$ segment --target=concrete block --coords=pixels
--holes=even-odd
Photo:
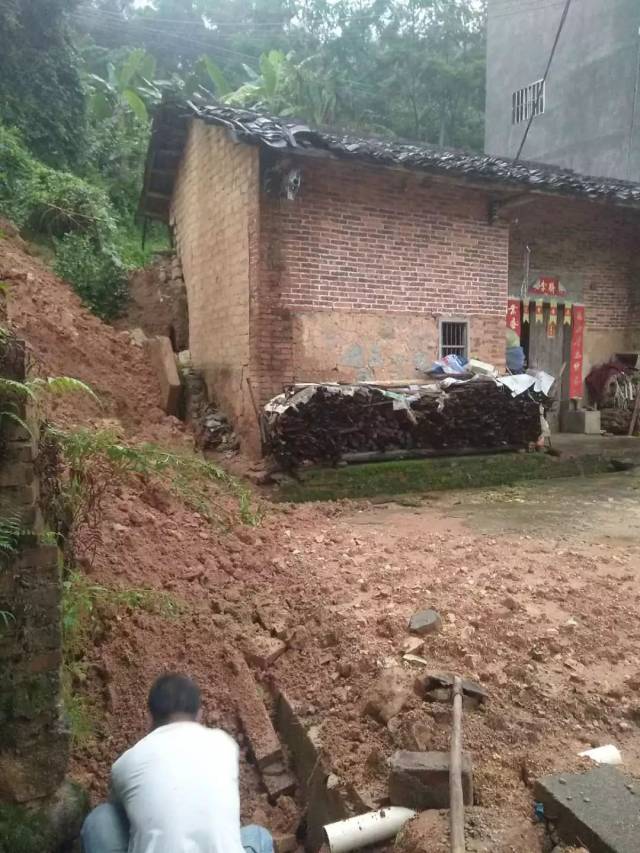
[[[577,410],[567,410],[562,417],[562,428],[563,432],[578,434],[600,435],[601,430],[601,415],[599,411]]]
[[[536,800],[544,804],[545,818],[554,822],[560,838],[567,843],[584,846],[592,853],[637,853],[640,846],[640,783],[624,776],[615,767],[603,766],[582,774],[561,774],[544,777],[536,783],[534,792]]]
[[[291,699],[281,692],[278,697],[276,723],[281,736],[288,749],[298,781],[304,793],[307,804],[305,847],[308,851],[318,851],[325,841],[323,829],[324,825],[350,816],[353,812],[349,805],[349,793],[337,777],[331,772],[323,757],[321,742],[313,726],[308,727],[301,718],[299,710]]]
[[[280,795],[291,794],[295,791],[296,785],[296,780],[292,773],[286,767],[284,761],[279,761],[266,767],[261,770],[261,777],[270,799],[274,802]]]
[[[58,577],[58,565],[59,551],[56,545],[39,545],[22,550],[16,564],[16,568],[28,568],[49,569],[49,575],[55,579]],[[40,575],[42,578],[42,571]]]
[[[158,378],[161,390],[161,406],[166,413],[175,416],[179,414],[181,395],[181,384],[170,339],[162,335],[148,340],[147,347],[150,359]]]
[[[252,752],[259,770],[282,761],[283,757],[281,746],[261,697],[256,683],[245,661],[239,653],[234,651],[229,651],[227,655],[232,673],[233,688],[231,692],[236,699],[238,715],[244,731],[250,743]]]
[[[28,463],[13,462],[4,466],[0,470],[0,488],[11,487],[29,486],[34,481],[34,474],[33,465]]]
[[[389,791],[391,804],[403,806],[419,811],[427,809],[444,809],[449,807],[449,754],[441,752],[422,752],[398,751],[391,757],[390,766]],[[473,785],[471,756],[467,753],[462,754],[462,777],[464,801],[466,805],[473,805]]]
[[[276,727],[282,739],[289,751],[292,763],[299,781],[304,791],[306,792],[311,775],[320,758],[321,748],[319,740],[313,737],[312,733],[301,720],[296,705],[284,692],[279,692],[276,708]]]

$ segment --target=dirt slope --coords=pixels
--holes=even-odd
[[[8,235],[0,238],[0,280],[7,283],[7,313],[9,326],[28,342],[35,372],[45,376],[66,375],[81,379],[91,386],[102,402],[102,409],[84,394],[61,398],[51,404],[53,416],[60,425],[85,424],[101,425],[105,419],[117,419],[128,434],[142,437],[171,439],[177,437],[179,426],[173,419],[167,418],[159,407],[159,386],[142,349],[134,344],[127,332],[117,332],[84,308],[72,289],[49,271],[39,260],[27,253],[27,247],[6,221],[0,220],[0,233]]]
[[[535,536],[526,533],[528,505],[513,529],[489,531],[468,526],[475,508],[457,498],[440,498],[435,506],[374,508],[370,505],[267,506],[260,526],[211,524],[157,485],[136,480],[110,483],[99,528],[89,534],[91,549],[79,541],[79,561],[90,582],[121,590],[143,587],[170,594],[182,609],[174,618],[134,606],[118,608],[98,630],[87,652],[87,675],[78,689],[91,699],[97,711],[96,738],[75,750],[74,771],[97,799],[105,794],[110,763],[146,731],[145,698],[150,683],[162,670],[183,670],[202,685],[207,723],[226,727],[244,745],[224,662],[225,644],[242,645],[253,633],[265,633],[256,623],[256,603],[265,601],[285,612],[291,637],[289,648],[263,676],[265,688],[276,683],[307,708],[309,720],[319,726],[336,773],[352,783],[366,804],[385,796],[386,760],[395,749],[416,747],[416,736],[431,749],[446,749],[449,729],[448,709],[409,696],[405,710],[385,725],[361,713],[380,669],[392,663],[404,666],[410,678],[422,669],[401,661],[408,617],[419,607],[435,607],[443,614],[443,632],[427,638],[423,654],[430,670],[455,671],[483,681],[491,692],[487,710],[465,715],[465,745],[474,757],[477,802],[508,822],[522,822],[522,837],[530,837],[531,783],[539,773],[581,765],[575,754],[593,743],[617,742],[632,770],[640,767],[637,740],[640,639],[638,566],[640,549],[637,541],[586,539],[580,523],[543,524]],[[102,411],[87,400],[63,401],[53,415],[62,423],[96,423],[117,417],[130,437],[188,443],[180,427],[157,410],[157,387],[140,350],[83,310],[69,288],[40,266],[16,241],[0,240],[0,279],[10,281],[9,310],[12,324],[29,342],[44,374],[71,374],[87,381],[106,401]],[[264,822],[276,831],[292,831],[300,815],[296,804],[284,797],[276,808],[269,806],[249,759],[242,762],[242,807],[244,819]],[[535,853],[530,841],[486,847],[496,853]],[[611,498],[610,511],[630,512],[630,506]],[[577,500],[569,492],[554,499],[559,507]],[[212,500],[229,509],[230,498],[213,492]],[[586,504],[579,517],[590,518]]]

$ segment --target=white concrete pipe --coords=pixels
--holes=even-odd
[[[382,842],[395,836],[411,818],[415,816],[416,812],[408,808],[392,806],[324,826],[324,830],[330,849],[332,853],[342,853]]]

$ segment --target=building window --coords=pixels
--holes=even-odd
[[[545,80],[538,80],[530,85],[514,92],[512,96],[512,124],[518,124],[529,119],[543,114],[545,109]]]
[[[440,324],[440,358],[450,355],[456,355],[463,358],[467,358],[468,342],[468,325],[466,321],[460,321],[442,320]]]

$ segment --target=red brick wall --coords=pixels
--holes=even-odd
[[[189,344],[194,364],[203,370],[211,395],[232,418],[240,434],[247,441],[256,443],[256,420],[246,380],[251,374],[251,354],[255,343],[250,338],[250,314],[258,267],[259,161],[257,148],[233,142],[225,130],[193,120],[176,183],[172,204],[172,218],[175,228],[177,249],[182,265],[189,306]]]
[[[353,315],[358,315],[364,343],[375,314],[390,314],[400,333],[404,318],[423,317],[428,340],[418,353],[428,360],[437,357],[437,322],[440,317],[469,319],[471,354],[499,363],[504,361],[504,332],[508,269],[508,225],[487,223],[488,199],[485,193],[402,172],[370,168],[355,164],[301,158],[302,185],[295,201],[262,197],[261,222],[260,336],[263,346],[260,367],[260,387],[263,398],[279,390],[282,383],[302,376],[294,354],[300,352],[300,341],[294,339],[296,315],[330,311],[344,319],[344,327],[355,335]],[[318,381],[336,378],[336,360],[341,357],[339,342],[328,342],[325,354],[314,353]],[[411,376],[405,375],[410,366],[406,359],[402,363],[382,365],[373,378],[419,379],[422,375],[414,368]]]
[[[530,247],[530,278],[540,275],[558,276],[567,288],[572,299],[585,304],[587,326],[593,329],[622,329],[631,326],[638,319],[631,316],[631,307],[635,304],[638,287],[638,257],[640,253],[640,218],[633,212],[610,208],[599,204],[558,199],[539,199],[518,209],[513,218],[510,245],[510,292],[518,292],[522,281],[525,245]]]
[[[637,351],[640,347],[640,318],[638,302],[640,287],[640,217],[636,212],[611,208],[600,204],[558,199],[539,199],[514,210],[511,228],[510,253],[510,293],[520,294],[525,271],[523,259],[526,245],[530,248],[529,283],[541,275],[558,277],[569,294],[564,298],[585,304],[586,326],[584,344],[583,377],[587,376],[593,366],[609,360],[616,352]]]

